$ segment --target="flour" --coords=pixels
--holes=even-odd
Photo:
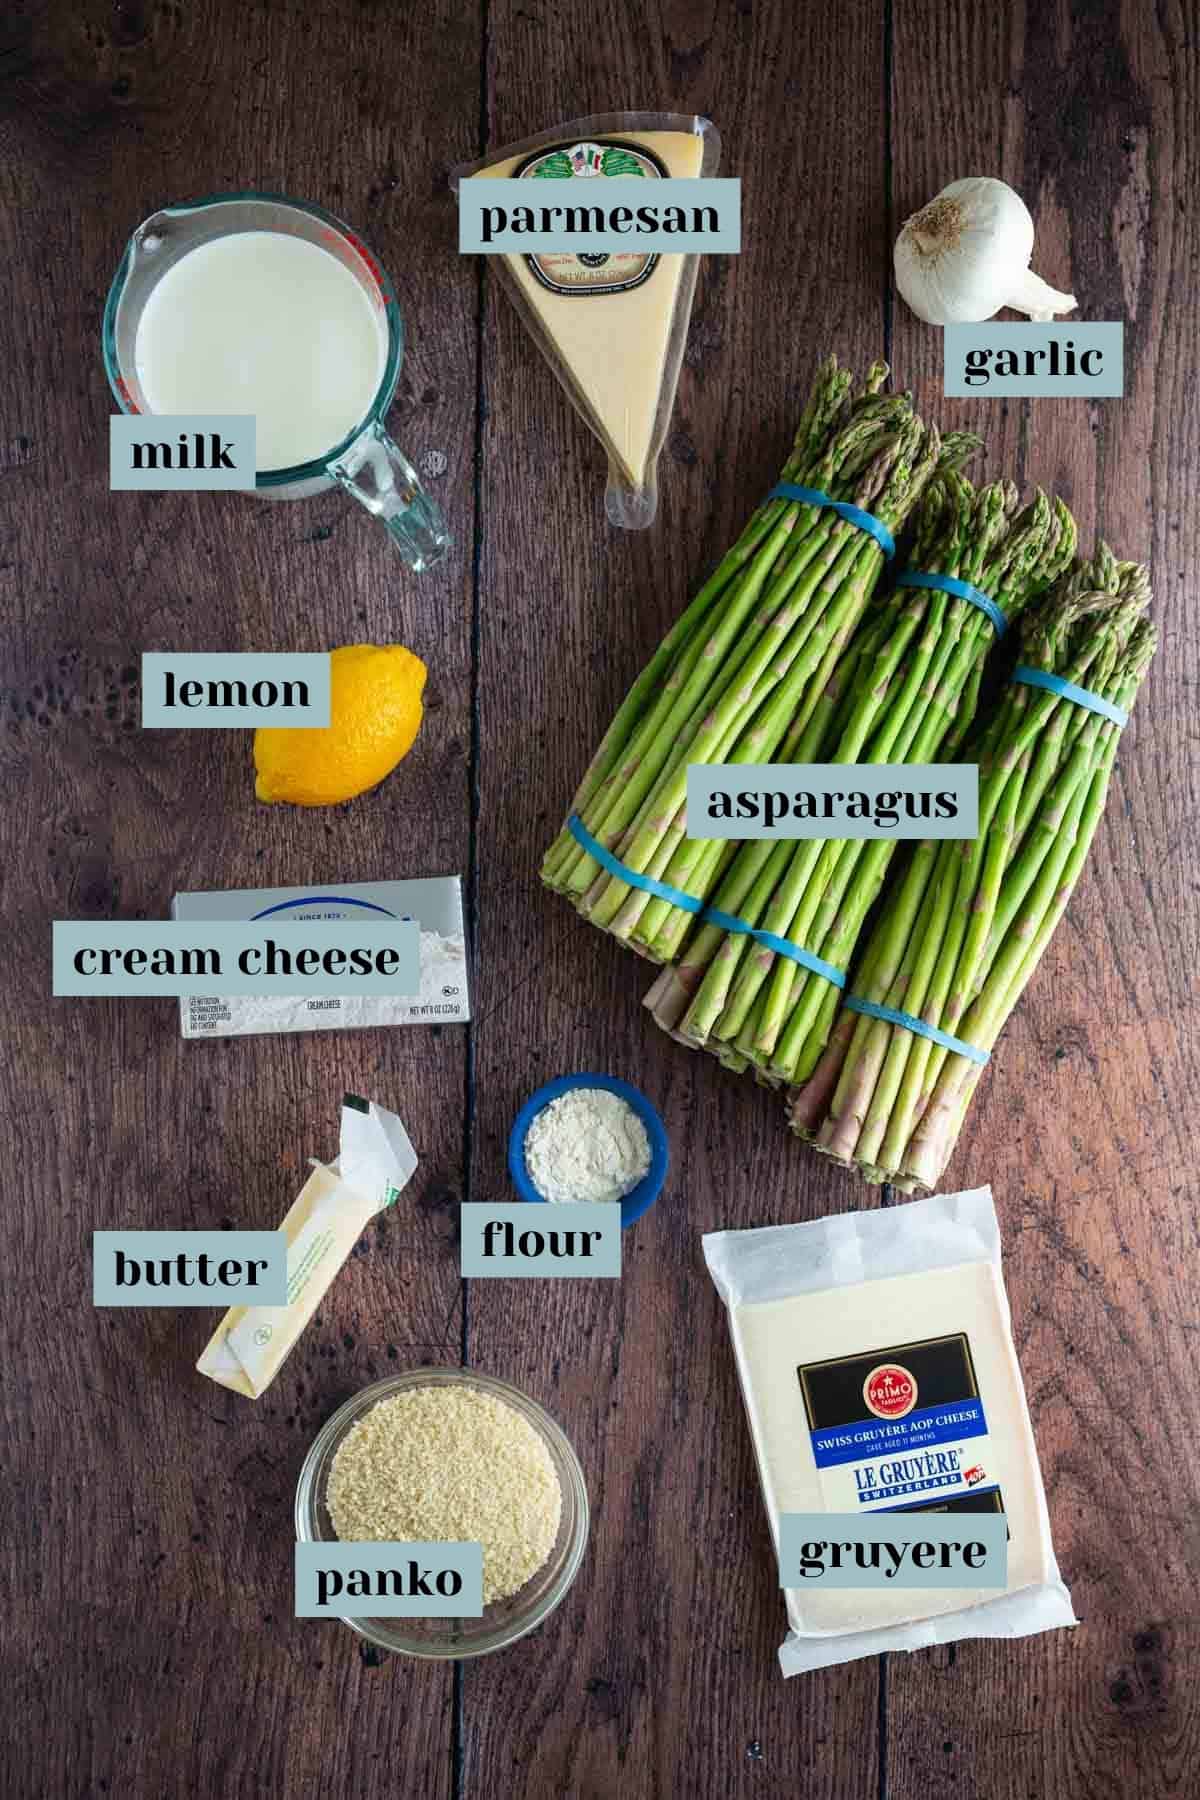
[[[640,1118],[623,1098],[604,1089],[583,1087],[570,1090],[549,1103],[535,1117],[525,1138],[526,1171],[545,1200],[554,1203],[610,1203],[623,1199],[648,1173],[651,1162],[650,1142]]]

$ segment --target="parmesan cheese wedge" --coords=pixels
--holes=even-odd
[[[650,254],[633,250],[605,255],[550,253],[496,257],[510,291],[538,344],[584,420],[606,449],[610,467],[607,513],[613,522],[634,529],[650,523],[656,509],[655,467],[670,418],[691,309],[698,259],[694,254]],[[658,115],[613,115],[571,122],[456,173],[487,178],[530,178],[545,199],[546,177],[581,180],[608,174],[638,175],[649,182],[662,178],[693,178],[714,173],[719,152],[717,136],[709,121],[687,117],[667,120],[674,129],[637,128],[626,121],[662,121]]]

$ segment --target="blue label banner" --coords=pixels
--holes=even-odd
[[[877,1456],[895,1455],[987,1434],[987,1426],[981,1402],[975,1398],[916,1409],[898,1420],[874,1419],[841,1426],[820,1428],[811,1432],[814,1457],[819,1468],[836,1466]]]
[[[420,990],[420,926],[413,920],[396,920],[385,924],[266,919],[258,921],[55,921],[52,927],[52,991],[55,996],[169,995],[183,997],[354,995],[417,995]]]
[[[331,659],[329,653],[142,653],[141,720],[142,728],[254,729],[261,725],[328,729],[331,718]]]
[[[974,764],[727,764],[690,764],[686,767],[688,836],[698,840],[838,839],[872,840],[973,839],[978,836],[978,766]]]
[[[845,1589],[931,1588],[1002,1589],[1007,1585],[1007,1522],[1003,1514],[911,1513],[901,1518],[891,1511],[862,1516],[842,1513],[780,1513],[779,1577],[782,1588],[815,1587]]]
[[[478,1617],[482,1615],[482,1544],[468,1541],[402,1542],[380,1540],[363,1542],[306,1541],[295,1544],[295,1616],[311,1618],[353,1618]]]
[[[621,1208],[619,1203],[508,1203],[468,1202],[460,1208],[461,1246],[461,1272],[464,1277],[590,1277],[613,1278],[621,1276]]]
[[[459,251],[466,254],[625,253],[738,253],[741,248],[740,180],[714,177],[644,180],[626,176],[584,181],[545,181],[477,176],[459,181]]]
[[[287,1241],[283,1231],[233,1230],[97,1230],[93,1232],[93,1304],[99,1307],[155,1306],[206,1307],[246,1304],[280,1306],[287,1304]]]
[[[256,485],[256,419],[254,415],[137,414],[110,415],[110,486],[112,490],[185,491],[253,490]]]
[[[977,324],[948,325],[944,332],[944,392],[947,397],[995,397],[1051,396],[1093,398],[1120,397],[1124,394],[1124,357],[1123,324],[1119,322],[1092,323],[1073,321],[1003,323],[992,320]]]

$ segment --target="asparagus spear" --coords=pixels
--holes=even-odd
[[[848,650],[844,628],[833,635],[814,636],[819,651],[821,641],[828,644],[809,686],[809,698],[794,715],[784,740],[777,744],[778,721],[785,716],[791,699],[785,692],[776,704],[774,720],[760,718],[727,760],[744,762],[816,760],[837,741],[840,717],[839,704],[851,691],[850,682],[874,642],[870,633],[859,633]],[[610,929],[657,960],[668,961],[675,957],[695,915],[659,896],[652,897],[635,889],[623,904]],[[728,844],[686,839],[686,814],[681,804],[655,858],[654,874],[664,871],[673,885],[695,895],[708,895],[732,859]],[[970,433],[955,433],[942,440],[936,467],[940,472],[955,472],[978,449],[980,440]],[[874,505],[883,516],[890,517],[891,500],[888,494]]]
[[[727,761],[745,729],[756,746],[756,759],[768,760],[807,691],[814,704],[818,693],[811,678],[831,639],[840,633],[843,642],[860,615],[883,560],[879,546],[847,522],[828,515],[808,533],[813,552],[792,562],[768,592],[762,614],[721,677],[716,699],[681,744],[673,736],[654,760],[662,775],[634,813],[634,803],[649,785],[636,776],[606,816],[605,826],[626,825],[617,854],[633,871],[645,870],[686,798],[687,762]],[[879,504],[872,491],[886,467],[905,456],[916,433],[912,420],[885,445],[854,494],[857,505]],[[599,894],[589,895],[583,910],[598,924],[607,925],[630,892],[630,884],[610,876]],[[768,709],[754,730],[751,724],[760,708]],[[820,520],[822,509],[804,508]]]
[[[848,961],[865,917],[877,894],[895,847],[889,843],[859,843],[839,846],[828,859],[834,869],[816,915],[825,958],[843,967]],[[776,1074],[793,1082],[812,1072],[828,1033],[811,1029],[810,1020],[827,998],[810,976],[797,997],[791,998],[791,985],[778,973],[760,1011],[760,1031],[766,1048],[774,1047],[770,1065]],[[1056,538],[1051,524],[1047,548],[1030,562],[1027,584],[1020,580],[1021,560],[1016,560],[1017,578],[1006,592],[1010,617],[1057,572],[1074,551],[1074,528],[1065,530]],[[922,762],[940,757],[945,734],[936,704],[912,733],[907,720],[904,735],[894,747],[886,745],[871,760],[903,759]],[[955,695],[955,708],[966,683],[962,673],[965,657],[973,657],[967,672],[977,676],[990,642],[976,638],[959,646],[941,691]],[[791,1016],[783,1017],[790,1000]],[[1030,533],[1037,531],[1036,515]]]
[[[871,654],[862,658],[834,762],[930,761],[962,733],[962,699],[973,703],[984,659],[995,637],[989,620],[967,602],[939,591],[898,588],[869,634]],[[1074,526],[1067,509],[1040,496],[1015,518],[1016,493],[1010,484],[994,484],[976,493],[961,474],[945,469],[933,484],[922,511],[912,562],[917,567],[960,577],[989,592],[1012,618],[1065,567],[1074,551]],[[695,998],[677,1027],[683,1037],[729,1043],[774,1079],[798,1083],[814,1071],[837,1013],[827,982],[792,960],[756,946],[719,959],[706,943],[710,963]],[[846,965],[896,846],[886,842],[804,840],[771,863],[775,891],[761,924],[838,966]],[[746,847],[725,876],[725,886],[738,888],[741,857],[756,861],[760,846]]]
[[[604,812],[596,796],[611,789],[620,764],[632,760],[653,736],[655,727],[669,714],[678,694],[739,592],[744,574],[761,566],[760,579],[787,538],[779,529],[798,517],[785,501],[775,501],[758,508],[735,546],[727,553],[639,677],[610,726],[576,794],[572,807],[589,822]],[[783,473],[783,479],[797,481],[824,449],[837,422],[846,418],[853,378],[831,358],[820,368]],[[565,828],[544,859],[543,878],[558,888],[584,852]]]
[[[728,690],[703,732],[678,757],[643,812],[639,830],[628,839],[620,857],[636,870],[644,868],[673,826],[680,848],[665,865],[664,878],[672,885],[703,898],[697,886],[697,865],[706,853],[705,840],[685,840],[686,764],[712,761],[762,763],[773,760],[789,728],[803,730],[820,702],[826,670],[837,660],[862,614],[884,560],[877,544],[852,525],[827,515],[823,527],[829,546],[827,557],[813,566],[794,593],[787,614],[772,623],[753,654],[751,666],[765,677],[757,690]],[[941,449],[935,432],[925,433],[917,420],[909,419],[899,434],[872,459],[855,494],[855,503],[876,513],[895,529],[933,469]],[[588,916],[627,937],[650,903],[648,897],[615,880],[588,910]],[[782,650],[777,650],[773,632],[788,631]],[[614,922],[619,909],[623,924]]]
[[[818,759],[832,735],[838,702],[860,658],[857,636],[848,649],[841,633],[831,639],[811,682],[812,700],[797,713],[774,757],[779,762],[805,762]],[[660,897],[640,896],[635,892],[614,920],[613,931],[658,961],[673,962],[695,918],[683,908]],[[710,894],[738,851],[735,842],[691,840],[688,862],[670,865],[672,883],[692,892]],[[681,809],[672,825],[673,852],[686,835],[686,810]]]
[[[970,844],[922,844],[876,927],[855,984],[862,996],[906,1011],[990,1051],[1051,936],[1075,886],[1102,811],[1120,733],[1115,724],[1059,695],[1018,684],[1009,687],[981,741],[980,836]],[[829,1053],[791,1102],[791,1123],[835,1157],[858,1167],[872,1179],[893,1179],[906,1191],[935,1185],[952,1150],[981,1066],[898,1026],[846,1012],[839,1021]],[[1116,560],[1103,545],[1089,565],[1062,580],[1022,631],[1022,660],[1130,708],[1153,653],[1155,633],[1142,616],[1150,594],[1145,569]]]
[[[999,727],[1003,754],[992,757],[996,767],[989,781],[979,843],[992,828],[987,816],[1015,796],[1021,851],[1005,872],[1006,901],[1004,913],[1011,916],[1046,863],[1052,874],[1060,867],[1083,802],[1102,725],[1097,715],[1060,701],[1017,685]],[[1127,591],[1124,607],[1110,608],[1105,628],[1088,634],[1075,661],[1072,679],[1106,692],[1146,598]],[[947,972],[934,1004],[941,1005],[944,1028],[955,1030],[980,980],[980,932],[960,955],[961,930],[943,947],[942,960]],[[911,1042],[893,1046],[893,1054],[903,1054],[911,1064],[924,1063],[926,1095],[946,1064],[948,1052],[933,1045],[924,1059],[913,1059]],[[978,862],[978,853],[964,859],[959,881],[961,911],[984,912],[984,901],[972,895],[971,870]],[[914,1101],[893,1120],[889,1135],[897,1155],[923,1103]],[[1061,609],[1055,625],[1061,634],[1095,608],[1086,594]],[[1032,731],[1039,731],[1037,754],[1030,761],[1028,743]],[[990,924],[990,956],[999,942],[993,914]],[[1117,732],[1108,726],[1114,752]],[[1143,571],[1137,571],[1136,584],[1144,586]],[[1041,654],[1053,654],[1054,646],[1045,645]],[[952,992],[944,998],[952,976]]]
[[[667,963],[682,957],[675,977],[658,979],[643,1002],[663,1029],[687,1044],[702,1045],[721,1010],[741,956],[751,948],[748,936],[734,937],[708,922],[693,929],[694,915],[657,897],[644,911],[630,942],[649,946],[655,958]],[[824,746],[834,746],[847,726],[856,677],[889,637],[893,622],[884,608],[873,622],[860,628],[845,654],[827,656],[816,704],[808,716],[794,723],[777,756],[780,763],[802,763],[818,760]],[[713,841],[700,868],[700,879],[711,895],[713,867],[723,880],[711,903],[756,927],[788,861],[788,847],[765,841],[746,844],[739,854],[736,844]],[[936,540],[944,487],[930,487],[919,512],[916,544],[911,561],[914,566],[929,558]],[[691,1016],[687,1037],[677,1027],[718,952],[723,965],[721,981],[711,991],[704,1011]],[[956,470],[979,446],[979,439],[960,432],[944,437],[940,470]],[[680,950],[690,930],[686,950]]]
[[[783,499],[766,504],[634,686],[601,744],[574,802],[587,828],[633,869],[675,882],[673,859],[682,845],[691,859],[683,811],[687,761],[720,760],[733,753],[767,761],[796,727],[800,712],[816,710],[824,678],[858,618],[883,559],[875,543],[826,509]],[[916,420],[907,397],[879,395],[886,367],[875,365],[862,392],[848,405],[849,379],[830,360],[819,378],[783,477],[874,508],[896,529],[937,460],[938,439]],[[610,877],[565,829],[544,859],[543,879],[573,899],[583,914],[629,938],[649,899]],[[708,886],[719,876],[723,855],[705,844],[695,856]],[[658,956],[654,930],[639,937],[636,947]],[[677,948],[683,930],[672,920],[670,937]]]

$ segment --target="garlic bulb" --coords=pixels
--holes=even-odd
[[[894,262],[897,285],[906,302],[921,319],[936,325],[985,321],[1006,305],[1036,320],[1047,320],[1076,308],[1075,296],[1055,290],[1029,269],[1034,241],[1034,223],[1021,197],[1002,180],[972,176],[951,183],[905,223],[895,244]]]

